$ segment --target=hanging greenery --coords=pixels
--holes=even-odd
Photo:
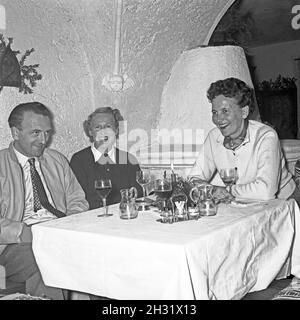
[[[20,54],[20,51],[13,51],[10,47],[13,41],[13,38],[8,38],[8,42],[7,44],[2,34],[0,34],[0,93],[4,86],[11,86],[19,88],[19,92],[23,92],[25,94],[30,94],[34,92],[32,88],[36,86],[37,81],[42,79],[42,75],[38,73],[37,69],[40,64],[26,65],[25,61],[30,54],[34,52],[33,48],[26,51],[21,57],[19,61],[16,57]]]
[[[279,91],[293,89],[297,89],[297,87],[296,83],[297,79],[294,77],[283,77],[280,73],[277,78],[274,80],[272,79],[268,80],[264,80],[256,85],[256,89],[258,90],[267,91]]]
[[[37,81],[42,79],[42,75],[38,73],[36,69],[39,67],[39,64],[29,65],[25,65],[24,63],[27,57],[34,51],[33,47],[32,49],[26,51],[21,58],[19,64],[20,64],[21,72],[21,85],[19,88],[19,92],[24,92],[25,94],[29,93],[33,93],[33,91],[31,88],[35,87]]]

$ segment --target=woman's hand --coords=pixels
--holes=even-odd
[[[213,197],[217,202],[221,202],[228,203],[232,200],[234,199],[234,198],[230,192],[225,189],[227,188],[220,186],[214,186],[213,193]]]
[[[204,184],[208,184],[208,182],[202,179],[198,176],[188,176],[187,179],[187,181],[191,184],[195,185]]]

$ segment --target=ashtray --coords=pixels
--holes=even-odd
[[[156,220],[158,222],[172,224],[174,223],[187,221],[194,220],[198,220],[200,217],[201,216],[197,213],[192,214],[192,215],[189,213],[183,216],[173,215],[161,215],[161,218],[160,218]]]

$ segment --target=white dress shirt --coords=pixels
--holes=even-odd
[[[27,225],[31,225],[37,223],[58,218],[43,207],[35,213],[34,211],[33,191],[30,170],[30,165],[28,161],[28,157],[23,155],[14,148],[14,151],[16,155],[21,167],[23,171],[23,179],[25,195],[25,202],[23,220]],[[53,201],[50,193],[45,182],[43,175],[41,171],[39,162],[38,158],[35,158],[35,166],[40,176],[48,198],[49,202],[53,205]]]
[[[104,153],[100,152],[97,148],[95,148],[94,144],[92,144],[91,149],[92,152],[96,163],[99,159],[100,159],[103,154]],[[116,148],[114,144],[113,147],[107,153],[107,154],[111,160],[115,163],[116,163]]]

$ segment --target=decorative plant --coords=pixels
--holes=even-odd
[[[33,89],[32,88],[36,86],[37,81],[42,79],[42,75],[38,73],[37,69],[39,66],[39,64],[27,65],[25,63],[26,58],[35,50],[32,48],[28,50],[26,50],[26,51],[21,57],[19,61],[18,60],[20,71],[20,77],[21,81],[19,86],[17,86],[19,88],[19,92],[23,92],[25,94],[29,94],[33,93]],[[0,50],[2,50],[2,52],[9,47],[9,50],[14,38],[8,38],[8,42],[7,44],[2,34],[0,34]],[[12,51],[12,53],[16,56],[21,53],[19,52],[21,51]],[[0,86],[0,93],[3,88],[3,86]],[[5,67],[9,69],[9,65]],[[11,86],[15,86],[17,85],[9,85]],[[3,59],[1,59],[2,63]]]
[[[267,80],[260,82],[256,85],[256,89],[264,91],[275,91],[280,90],[293,89],[297,87],[296,84],[297,79],[293,77],[282,77],[280,73],[277,78],[275,80],[271,79],[267,81]]]
[[[31,93],[33,93],[33,90],[31,88],[35,87],[37,81],[42,79],[42,75],[37,72],[39,71],[35,70],[39,67],[39,64],[27,65],[23,64],[28,56],[33,52],[34,52],[34,48],[29,49],[31,50],[26,50],[25,55],[24,53],[20,60],[21,74],[21,85],[19,88],[19,92],[24,92],[24,94]]]

